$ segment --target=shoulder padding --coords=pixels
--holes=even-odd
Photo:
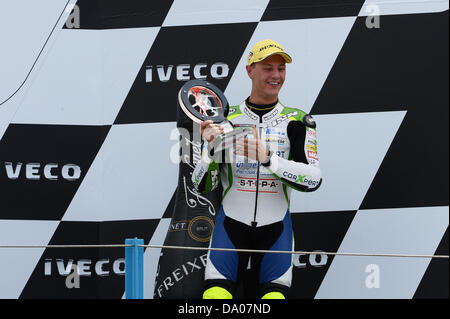
[[[307,126],[311,128],[316,128],[316,123],[312,117],[311,115],[307,114],[303,117],[303,123]]]

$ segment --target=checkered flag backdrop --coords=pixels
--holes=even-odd
[[[4,48],[0,56],[0,245],[36,244],[116,244],[130,237],[144,238],[144,243],[162,245],[169,231],[190,232],[173,221],[180,166],[169,159],[171,153],[178,151],[179,135],[176,129],[177,91],[188,79],[206,79],[224,91],[231,105],[240,104],[250,93],[250,83],[244,68],[250,47],[259,40],[271,38],[281,43],[293,58],[279,99],[286,105],[312,113],[317,123],[323,183],[315,193],[292,193],[291,205],[296,251],[428,254],[448,254],[448,56],[448,0],[406,0],[402,1],[356,0],[260,0],[248,1],[166,0],[162,1],[118,0],[49,0],[44,2],[17,0],[0,2],[0,36]],[[290,298],[448,298],[448,260],[334,256],[321,255],[294,255],[294,278]],[[43,249],[0,250],[0,298],[124,298],[124,249]],[[153,298],[161,250],[145,249],[144,298]],[[67,286],[66,278],[75,264],[80,275],[79,287]]]

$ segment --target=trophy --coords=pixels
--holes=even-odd
[[[219,152],[232,146],[235,140],[243,137],[251,132],[251,126],[243,126],[235,127],[226,117],[228,113],[228,102],[221,90],[209,82],[202,80],[192,80],[185,83],[180,90],[178,94],[178,101],[181,108],[186,115],[194,122],[200,124],[202,121],[211,120],[223,127],[224,133],[216,137],[212,143],[212,145],[208,145],[209,154],[211,157]]]

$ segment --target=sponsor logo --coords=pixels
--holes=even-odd
[[[274,44],[270,44],[265,46],[264,46],[259,49],[259,53],[260,52],[262,51],[273,47],[279,49],[279,50],[284,52],[283,48],[280,47]]]
[[[239,174],[256,174],[257,167],[259,166],[259,163],[255,162],[237,162],[236,165],[236,173]]]
[[[186,230],[187,228],[188,222],[186,221],[175,221],[177,222],[173,222],[170,224],[168,232],[181,231]]]
[[[298,176],[294,174],[290,173],[286,171],[284,171],[282,175],[288,179],[295,181],[299,180],[298,179]]]
[[[205,79],[209,76],[216,79],[222,79],[228,77],[230,70],[228,64],[221,62],[217,62],[209,66],[207,63],[201,63],[193,65],[189,64],[169,65],[159,65],[155,66],[151,65],[146,66],[145,79],[146,83],[150,83],[157,79],[164,83],[169,81],[174,78],[179,81],[187,81],[193,79]]]
[[[303,254],[295,254],[293,257],[293,263],[294,267],[299,268],[306,268],[311,266],[317,268],[324,267],[327,265],[328,261],[328,256],[325,254],[309,254],[311,255]],[[312,252],[316,252],[319,253],[323,251],[319,250],[315,250]]]
[[[200,181],[203,177],[204,176],[206,171],[204,167],[202,165],[197,173],[196,171],[196,173],[194,177],[194,183],[197,188],[199,187]],[[195,173],[195,170],[194,171]]]
[[[191,149],[190,149],[192,146],[192,160],[193,168],[201,159],[201,142],[191,141],[188,137],[184,137],[185,141],[184,145],[182,147],[182,152],[184,155],[184,162],[187,163],[191,163],[190,159]]]
[[[78,276],[84,276],[88,277],[94,274],[98,276],[108,276],[112,273],[118,275],[125,275],[125,258],[120,258],[113,261],[109,259],[101,259],[96,261],[91,259],[80,259],[77,261],[69,258],[66,262],[64,259],[53,259],[49,258],[44,260],[44,276],[51,276],[55,273],[61,276],[69,276],[71,272],[75,268]]]
[[[254,163],[238,162],[237,161],[236,166],[237,168],[244,169],[255,169],[260,165],[256,162]]]
[[[316,145],[307,144],[306,146],[307,150],[310,150],[314,152],[315,153],[317,153],[317,149]]]
[[[304,180],[305,176],[299,175],[298,176],[298,177],[295,182],[298,183],[304,183]]]
[[[286,136],[286,131],[281,129],[273,128],[266,128],[265,132],[267,136],[268,135],[271,135]]]
[[[258,181],[258,185],[262,187],[276,187],[280,184],[274,181],[277,181],[275,180],[271,181],[267,181],[263,180],[265,181]],[[251,187],[256,186],[256,180],[250,180],[252,179],[245,180],[247,179],[242,179],[238,181],[238,184],[241,186],[249,186]]]
[[[309,186],[315,187],[317,186],[319,182],[318,181],[314,181],[306,178],[303,179],[303,184],[307,184]]]
[[[274,193],[272,194],[278,193],[277,187],[282,184],[276,179],[268,178],[259,178],[261,179],[251,178],[239,177],[237,184],[237,191],[250,192],[255,192],[257,183],[258,183],[258,192],[267,193]]]
[[[279,125],[279,124],[293,116],[297,115],[299,113],[296,111],[289,113],[282,116],[281,116],[272,122],[271,124],[273,127]]]
[[[206,216],[197,216],[189,221],[183,220],[175,221],[170,224],[168,232],[186,231],[187,230],[190,237],[196,241],[201,242],[208,242],[210,239],[214,225],[214,221],[210,218]]]
[[[285,155],[285,151],[276,151],[276,155],[281,157],[283,158],[287,157]]]
[[[270,143],[277,144],[279,146],[283,146],[286,142],[286,140],[284,139],[268,137],[266,137],[265,140],[266,143]]]
[[[265,137],[264,142],[265,140],[266,144],[271,144],[272,147],[277,145],[276,149],[284,147],[288,142],[287,139],[287,133],[285,129],[279,128],[270,128],[270,127],[265,129]]]
[[[183,180],[185,199],[186,205],[191,208],[194,208],[198,206],[207,206],[208,210],[211,215],[215,216],[215,207],[211,201],[207,198],[201,195],[195,188],[191,188],[186,185],[186,176],[183,176]]]
[[[54,163],[43,164],[39,163],[27,163],[25,164],[21,162],[14,163],[12,162],[5,162],[4,164],[7,178],[11,180],[16,180],[22,177],[28,180],[39,180],[42,178],[49,180],[54,181],[58,180],[62,178],[68,181],[73,181],[78,180],[81,176],[81,170],[80,166],[73,164],[66,164],[61,166],[60,164]]]
[[[318,159],[316,151],[310,150],[308,150],[307,153],[308,157],[317,161]]]
[[[245,114],[250,118],[255,121],[259,121],[259,117],[256,115],[250,112],[247,107],[244,107],[243,109]]]
[[[201,242],[209,242],[214,226],[214,223],[212,219],[206,216],[196,216],[189,222],[188,229],[188,233],[190,237],[196,241]]]
[[[275,117],[279,112],[279,111],[280,110],[276,109],[272,112],[271,112],[268,114],[264,116],[263,115],[263,119],[264,121],[268,121]]]
[[[315,141],[317,138],[316,131],[312,129],[308,129],[307,132],[308,136],[313,138]]]
[[[302,184],[314,187],[318,184],[318,181],[311,180],[308,178],[306,178],[306,175],[302,176],[303,175],[296,175],[286,171],[285,170],[282,174],[283,176],[289,180],[293,181],[298,184]]]
[[[193,260],[185,262],[179,266],[175,266],[173,271],[171,271],[167,277],[160,281],[159,280],[160,284],[156,283],[155,286],[156,287],[155,292],[155,296],[157,295],[161,298],[164,293],[170,290],[170,288],[191,274],[197,271],[200,271],[206,267],[207,258],[207,254],[204,254],[198,257],[194,257]],[[160,274],[158,272],[157,276]]]

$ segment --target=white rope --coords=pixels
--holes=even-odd
[[[386,257],[393,257],[416,258],[444,258],[448,259],[450,257],[447,255],[429,255],[407,254],[395,254],[373,253],[359,253],[327,252],[319,251],[321,252],[297,251],[290,251],[268,250],[239,249],[223,248],[214,248],[192,247],[177,246],[141,245],[137,246],[150,248],[173,249],[202,250],[214,251],[235,252],[260,253],[269,253],[292,254],[315,255],[323,255],[346,256],[359,256]]]
[[[266,250],[244,249],[220,248],[196,247],[180,246],[158,245],[136,245],[138,247],[164,249],[179,249],[192,250],[213,251],[234,252],[257,253],[267,253],[290,254],[315,255],[345,256],[381,257],[392,257],[415,258],[432,258],[449,259],[449,255],[430,255],[408,254],[398,254],[376,253],[357,253],[335,252],[313,251],[300,251]],[[3,248],[115,248],[134,247],[135,245],[123,244],[110,244],[84,245],[79,244],[77,245],[0,245],[0,249]]]
[[[88,245],[78,244],[72,245],[68,244],[70,245],[0,245],[0,249],[3,248],[119,248],[128,247],[132,247],[135,245],[117,244],[106,244]]]

